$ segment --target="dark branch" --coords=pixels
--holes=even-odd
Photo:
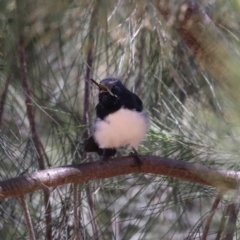
[[[6,100],[8,89],[9,84],[10,84],[11,77],[10,73],[7,77],[5,84],[4,89],[1,96],[0,103],[0,124],[1,126],[3,114],[4,112],[4,108],[6,104]]]
[[[217,209],[217,207],[218,207],[223,195],[224,194],[220,191],[216,197],[211,209],[210,213],[207,219],[206,225],[205,225],[202,237],[202,240],[206,240],[208,236],[208,234],[212,220],[215,213]]]
[[[71,183],[81,183],[93,180],[100,179],[109,178],[121,175],[135,173],[146,173],[162,175],[170,177],[174,177],[183,180],[211,186],[219,188],[222,190],[232,189],[236,189],[237,183],[240,179],[240,172],[218,170],[196,163],[190,163],[179,160],[150,156],[141,156],[143,163],[140,169],[132,156],[118,158],[112,159],[107,162],[99,161],[65,166],[36,172],[26,175],[14,178],[0,182],[0,200],[11,197],[15,197],[32,192]]]
[[[87,56],[86,62],[87,64],[85,80],[84,99],[83,120],[83,124],[87,126],[88,124],[89,126],[89,112],[90,92],[90,80],[92,75],[93,67],[94,43],[95,45],[94,36],[95,30],[97,25],[96,18],[97,20],[98,9],[99,7],[97,2],[96,2],[92,12],[89,29],[88,39]],[[93,231],[94,239],[98,240],[97,225],[95,218],[95,211],[92,202],[93,202],[91,192],[89,187],[87,187],[86,190],[87,199],[90,210],[93,217],[93,221],[91,221]],[[88,129],[86,128],[83,134],[83,138],[86,139],[89,137]],[[78,229],[79,228],[75,228],[76,236],[78,233],[78,239],[80,239],[80,233]],[[82,156],[84,160],[88,156],[84,150]],[[79,221],[80,217],[75,214],[75,221]],[[74,205],[81,205],[80,201],[78,202],[74,202]],[[74,190],[75,192],[77,188],[74,184]]]
[[[27,203],[24,197],[25,196],[23,196],[19,198],[19,201],[23,209],[23,211],[25,219],[28,232],[29,236],[29,239],[32,240],[36,240],[35,236],[34,231],[32,220],[30,214]]]
[[[34,111],[32,106],[31,91],[30,87],[28,83],[27,74],[27,67],[26,54],[25,43],[24,28],[25,24],[23,18],[22,18],[24,6],[25,6],[24,1],[16,1],[17,5],[18,21],[18,56],[19,66],[20,78],[22,83],[22,87],[24,92],[25,98],[26,112],[30,127],[31,135],[34,145],[36,149],[38,165],[40,170],[45,170],[44,156],[48,163],[48,159],[41,141],[38,134],[36,126]],[[44,196],[45,209],[46,231],[46,239],[49,240],[51,239],[52,233],[51,223],[52,223],[51,211],[50,196],[50,192],[46,188],[43,192]]]
[[[228,217],[227,218],[227,223],[225,227],[224,234],[226,236],[222,236],[222,239],[225,240],[230,240],[234,239],[234,234],[237,228],[238,215],[240,207],[240,186],[238,185],[235,198],[233,203],[230,203],[227,208]]]

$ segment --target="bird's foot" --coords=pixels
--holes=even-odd
[[[112,157],[107,156],[103,156],[101,160],[104,162],[108,162],[111,158]]]
[[[116,149],[108,148],[110,149],[105,148],[107,149],[99,149],[99,153],[98,151],[99,155],[103,156],[102,157],[102,161],[107,162],[108,162],[109,159],[116,154]]]
[[[129,152],[131,153],[129,155],[133,156],[135,161],[139,166],[140,168],[142,164],[142,161],[140,157],[135,148],[132,148],[133,152]]]

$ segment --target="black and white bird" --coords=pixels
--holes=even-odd
[[[96,113],[97,117],[93,129],[93,135],[86,141],[85,148],[85,152],[96,152],[103,157],[104,160],[116,154],[116,149],[123,147],[131,147],[133,150],[138,162],[140,161],[136,151],[137,147],[146,135],[149,127],[149,120],[146,112],[144,111],[142,102],[138,96],[127,89],[120,80],[113,78],[107,78],[98,83],[92,79],[93,83],[99,87],[99,102],[96,107]]]

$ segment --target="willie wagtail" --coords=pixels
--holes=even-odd
[[[97,117],[95,123],[94,122],[93,135],[86,141],[85,148],[85,152],[96,152],[103,157],[104,160],[116,154],[116,149],[118,148],[127,146],[132,147],[138,163],[142,163],[135,149],[138,146],[145,136],[149,127],[149,122],[147,114],[143,108],[142,102],[138,96],[130,91],[122,84],[120,80],[113,78],[107,78],[98,83],[92,79],[91,79],[95,85],[97,85],[99,89],[99,102],[96,107],[96,113]]]

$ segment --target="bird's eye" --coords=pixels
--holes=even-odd
[[[117,99],[119,94],[119,89],[115,86],[114,85],[111,89],[111,91],[114,95]]]
[[[120,93],[120,89],[116,86],[113,86],[111,90],[113,93],[118,95]]]

